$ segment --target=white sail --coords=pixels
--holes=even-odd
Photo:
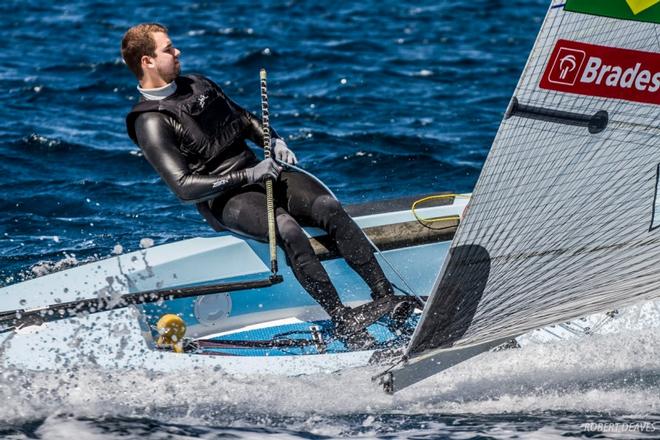
[[[580,0],[565,2],[554,0],[551,5],[506,114],[502,122],[444,266],[406,354],[411,365],[418,361],[442,363],[439,353],[451,347],[451,354],[464,347],[485,349],[495,343],[542,326],[660,296],[660,218],[657,183],[660,160],[660,24],[655,13],[623,18],[607,9],[601,16],[566,10],[572,5],[615,3]],[[428,367],[425,374],[415,373],[393,388],[397,389],[452,364],[445,358],[444,366]],[[658,2],[646,1],[653,8],[660,9]]]

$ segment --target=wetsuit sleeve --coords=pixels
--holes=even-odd
[[[135,123],[136,137],[145,157],[179,199],[185,203],[197,203],[215,197],[232,188],[243,185],[248,181],[244,170],[235,171],[225,175],[219,176],[192,174],[189,169],[186,161],[178,147],[178,138],[172,121],[168,116],[154,112],[140,114]]]

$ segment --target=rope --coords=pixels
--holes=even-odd
[[[421,217],[417,212],[418,206],[419,205],[432,200],[445,199],[451,198],[452,199],[460,198],[469,199],[469,196],[461,194],[444,194],[442,195],[434,195],[425,197],[415,201],[412,205],[411,210],[414,217],[421,225],[430,229],[437,230],[448,229],[453,226],[435,227],[430,226],[434,223],[440,221],[460,221],[460,215],[452,215],[435,217],[425,218]]]

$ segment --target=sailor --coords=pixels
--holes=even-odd
[[[122,38],[121,57],[140,83],[137,87],[142,98],[127,116],[127,129],[130,137],[141,149],[145,157],[181,201],[196,204],[199,211],[215,230],[226,230],[264,242],[268,235],[266,208],[265,179],[275,179],[274,190],[277,239],[286,254],[295,277],[328,314],[335,324],[337,334],[344,337],[365,336],[364,329],[355,328],[360,321],[355,309],[343,305],[327,273],[314,252],[301,226],[315,226],[326,231],[349,266],[361,276],[371,289],[371,297],[381,303],[394,298],[393,289],[375,258],[371,245],[361,230],[332,195],[318,181],[302,172],[283,169],[286,164],[294,165],[299,160],[283,139],[271,128],[273,153],[276,159],[259,160],[246,143],[248,139],[258,146],[263,146],[263,132],[259,119],[233,101],[212,80],[200,75],[180,75],[180,51],[173,45],[164,26],[152,22],[131,27]]]

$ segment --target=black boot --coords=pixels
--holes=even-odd
[[[371,295],[374,301],[386,298],[397,301],[406,301],[410,303],[414,306],[412,310],[415,308],[424,309],[424,303],[417,297],[409,294],[403,295],[396,295],[392,285],[387,279],[383,279],[378,281],[372,289]]]
[[[385,278],[376,283],[372,290],[371,295],[374,301],[386,299],[397,303],[390,313],[391,321],[391,325],[395,327],[402,326],[412,315],[416,307],[423,308],[423,304],[415,297],[407,295],[403,296],[395,294],[392,284]]]
[[[365,321],[365,318],[360,309],[353,309],[349,307],[343,307],[332,312],[331,317],[335,327],[335,336],[346,345],[349,350],[365,350],[375,345],[376,341],[369,333],[366,328],[370,322]]]
[[[388,297],[394,297],[395,295],[394,290],[390,282],[385,277],[379,281],[372,286],[371,296],[373,300],[377,300],[382,299]]]
[[[400,299],[390,313],[390,320],[388,324],[388,328],[395,333],[403,327],[407,321],[413,314],[416,306],[416,302],[414,298],[403,297],[399,297]]]
[[[368,349],[374,345],[375,341],[367,331],[367,327],[384,318],[388,326],[397,329],[409,319],[415,308],[414,299],[394,295],[390,295],[354,308],[342,307],[334,309],[330,314],[335,325],[335,334],[350,350]]]

